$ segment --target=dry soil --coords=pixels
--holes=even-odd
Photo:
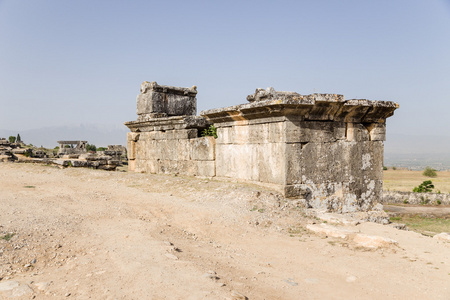
[[[62,169],[40,165],[0,163],[0,237],[13,235],[11,239],[0,239],[0,299],[183,299],[261,299],[450,299],[450,244],[412,232],[372,223],[349,225],[350,229],[372,235],[377,235],[397,240],[397,245],[372,250],[356,246],[349,240],[314,235],[305,229],[306,224],[320,221],[311,217],[295,200],[285,200],[276,193],[259,186],[195,178],[70,168]]]

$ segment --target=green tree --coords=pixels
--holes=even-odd
[[[87,144],[86,149],[87,151],[91,151],[96,152],[97,149],[95,145],[91,144]]]
[[[9,138],[8,138],[10,143],[15,143],[16,139],[17,138],[13,136],[9,136]]]
[[[18,143],[22,142],[20,135],[21,134],[17,134],[17,136],[16,140]]]
[[[428,181],[423,181],[419,186],[415,187],[414,186],[413,192],[422,193],[424,193],[431,192],[434,187],[434,186],[430,180],[426,180]]]
[[[422,174],[425,176],[430,177],[437,177],[437,175],[436,170],[428,166],[424,169],[424,170]]]

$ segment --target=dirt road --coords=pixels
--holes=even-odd
[[[397,230],[391,227],[370,223],[348,226],[363,233],[391,238],[399,242],[397,246],[370,250],[353,245],[351,241],[314,235],[305,229],[306,224],[320,221],[305,217],[305,211],[297,206],[295,201],[287,201],[270,191],[258,186],[194,178],[68,168],[64,169],[28,164],[0,163],[0,237],[8,236],[0,241],[0,299],[246,299],[317,299],[450,299],[450,244],[412,232]]]

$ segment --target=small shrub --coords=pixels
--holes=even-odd
[[[91,151],[96,152],[97,149],[95,145],[91,144],[87,144],[86,149],[88,152]]]
[[[210,125],[207,129],[204,129],[201,133],[201,135],[202,137],[207,136],[214,136],[212,137],[217,138],[217,129],[214,125]]]
[[[16,139],[16,137],[14,136],[9,136],[8,140],[9,140],[10,143],[15,143]]]
[[[392,168],[392,170],[396,170],[397,169],[394,165]]]
[[[426,180],[428,181],[423,181],[419,186],[415,187],[414,186],[413,192],[420,193],[426,193],[431,192],[434,187],[434,186],[430,180]]]
[[[406,199],[404,199],[403,202],[404,204],[408,204],[410,202]]]
[[[422,174],[427,177],[436,177],[437,175],[436,170],[432,168],[427,166],[424,170]]]
[[[383,166],[383,170],[387,170],[389,169],[385,166]]]
[[[103,147],[99,147],[95,150],[98,151],[104,151],[108,149],[104,147]]]
[[[441,205],[442,201],[438,199],[437,202],[436,200],[437,205]]]
[[[16,234],[14,233],[8,233],[2,237],[0,238],[7,241],[8,241]]]
[[[422,196],[421,195],[421,199],[420,204],[423,205],[429,204],[430,200],[429,199]]]

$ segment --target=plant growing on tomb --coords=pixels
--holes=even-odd
[[[202,137],[207,136],[214,136],[212,137],[217,138],[217,129],[214,125],[210,125],[209,127],[203,130],[202,129],[201,135]]]
[[[428,181],[423,181],[419,186],[415,187],[414,186],[413,192],[420,193],[426,193],[431,192],[434,187],[434,186],[430,180],[426,180]]]

